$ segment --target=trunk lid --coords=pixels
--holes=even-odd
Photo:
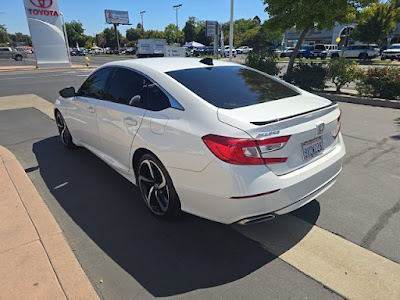
[[[338,125],[338,118],[340,113],[336,105],[328,100],[312,94],[302,91],[301,95],[235,109],[218,109],[218,118],[222,122],[245,131],[253,138],[259,140],[282,136],[291,136],[286,145],[281,149],[263,154],[264,158],[287,158],[286,162],[282,163],[268,164],[268,166],[275,174],[280,175],[286,174],[304,166],[319,158],[333,150],[337,140],[333,137]],[[322,147],[316,156],[310,155],[305,149],[313,145],[318,145],[313,147]],[[320,133],[317,128],[321,123],[324,128]]]

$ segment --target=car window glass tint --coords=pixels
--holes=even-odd
[[[146,79],[141,75],[133,71],[123,68],[118,68],[115,73],[111,80],[105,99],[106,100],[112,101],[117,103],[124,104],[141,108],[145,108],[146,98]]]
[[[219,108],[231,109],[248,106],[270,101],[274,101],[283,98],[299,95],[295,90],[262,73],[239,66],[227,66],[223,67],[200,68],[181,70],[166,73],[208,102]]]
[[[148,87],[148,109],[154,111],[160,111],[167,108],[171,106],[170,103],[169,99],[161,89],[157,87],[157,85],[151,82],[149,82]]]
[[[85,81],[81,87],[78,92],[78,96],[82,96],[92,98],[101,99],[104,97],[104,93],[108,78],[110,74],[110,72],[114,69],[110,68],[102,68],[94,73]]]

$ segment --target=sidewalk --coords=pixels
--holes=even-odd
[[[39,70],[53,70],[64,69],[68,70],[73,69],[95,69],[95,67],[90,66],[88,67],[84,65],[71,65],[71,67],[61,67],[47,68],[43,68],[37,69],[36,66],[30,65],[26,65],[28,66],[0,66],[0,72],[19,71]]]
[[[68,244],[60,228],[22,167],[13,154],[5,148],[0,146],[0,276],[0,299],[92,299],[99,299],[99,298]]]

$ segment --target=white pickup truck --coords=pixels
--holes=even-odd
[[[25,59],[27,56],[27,54],[26,53],[15,50],[9,47],[0,47],[0,58],[13,59],[17,61],[22,61],[24,57]]]
[[[373,44],[369,45],[365,45],[362,44],[358,45],[351,45],[347,47],[344,51],[343,56],[343,57],[348,58],[352,58],[365,59],[374,58],[380,55],[380,50],[377,45]],[[342,57],[342,52],[343,50],[332,50],[328,52],[328,56],[332,58],[332,59]]]

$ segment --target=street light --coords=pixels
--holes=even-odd
[[[179,5],[174,5],[173,8],[176,12],[176,25],[178,29],[178,11],[181,6],[182,8],[182,4],[177,4]]]
[[[143,39],[144,37],[144,33],[143,20],[143,16],[146,12],[147,11],[143,10],[140,12],[140,16],[142,19],[142,25]]]

